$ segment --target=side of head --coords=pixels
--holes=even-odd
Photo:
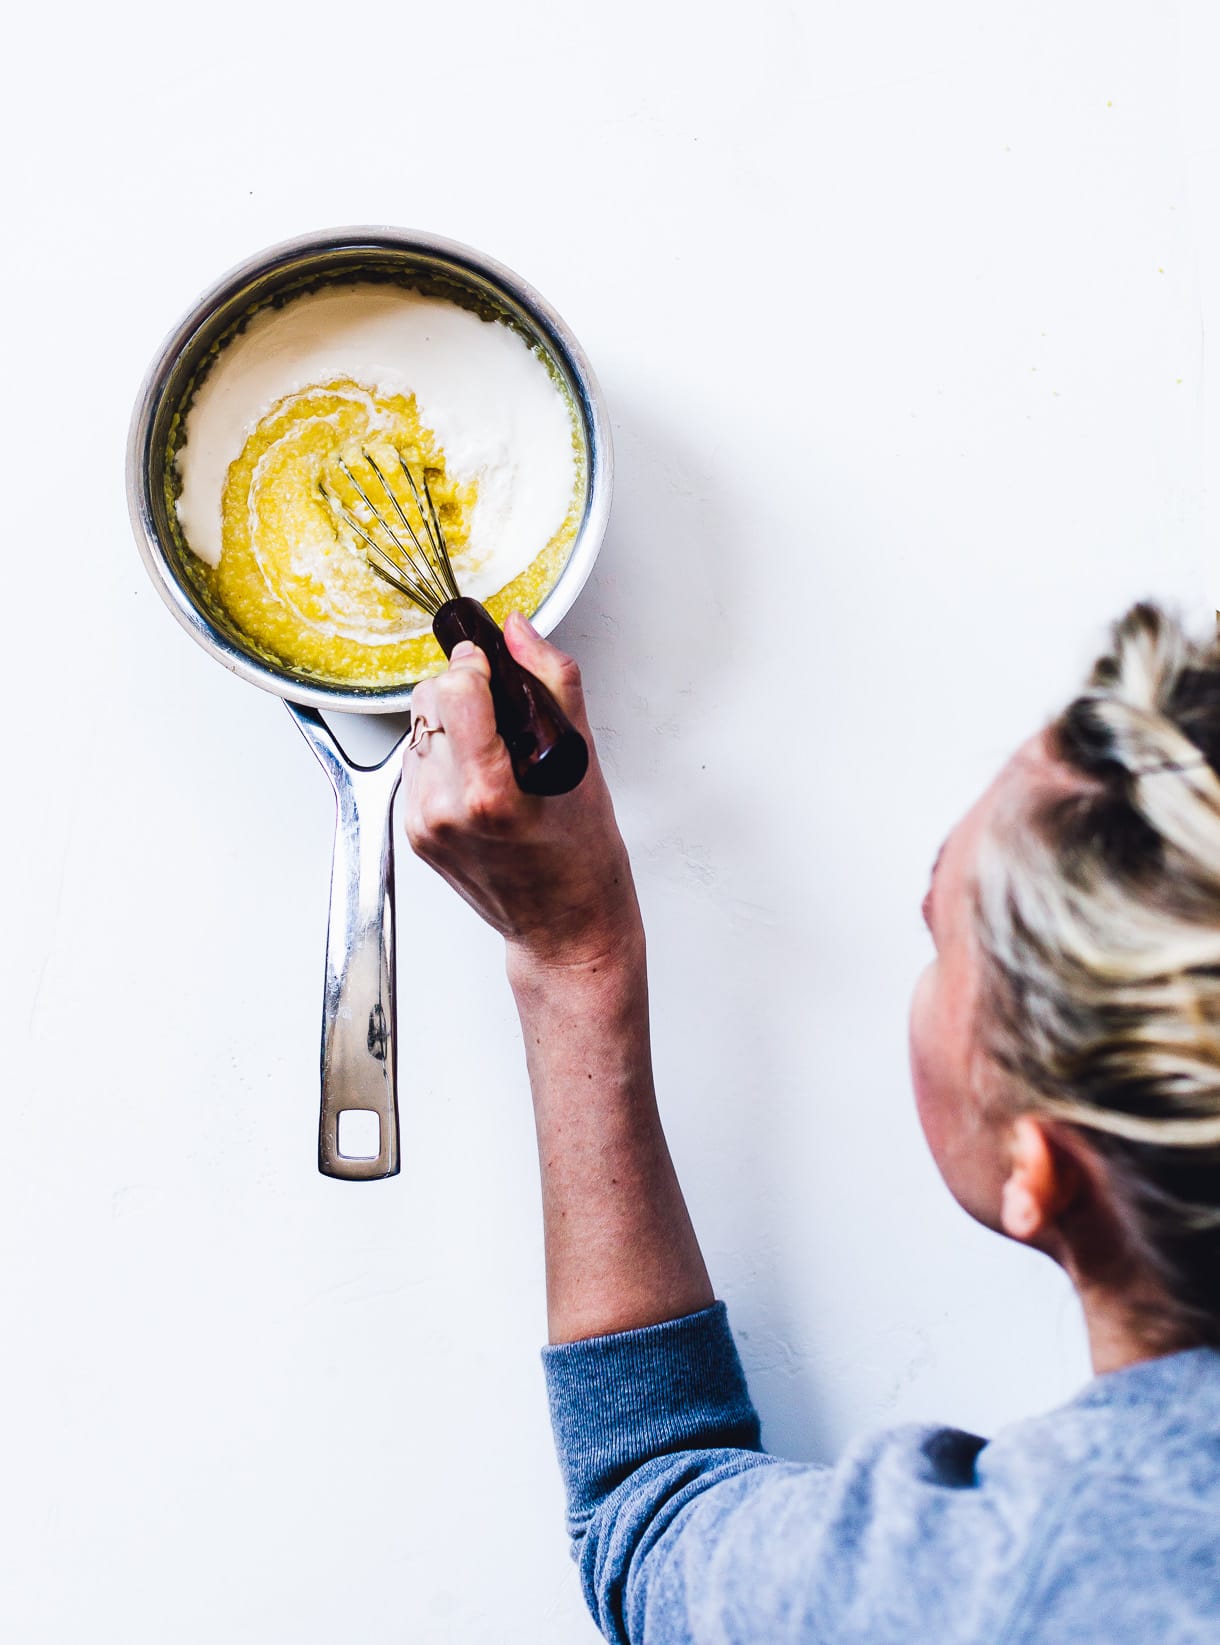
[[[1220,646],[1190,640],[1178,622],[1154,605],[1138,604],[1117,623],[1081,694],[1012,760],[945,845],[937,973],[922,978],[912,1013],[912,1060],[924,1129],[952,1192],[979,1219],[1062,1260],[1079,1284],[1124,1296],[1133,1326],[1152,1350],[1220,1339]]]

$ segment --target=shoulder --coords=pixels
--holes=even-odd
[[[1053,1473],[1064,1485],[1050,1495],[1053,1534],[1041,1534],[1005,1640],[1053,1640],[1071,1636],[1087,1620],[1091,1638],[1173,1641],[1175,1645],[1215,1640],[1220,1593],[1220,1352],[1201,1348],[1101,1376],[1064,1409],[1010,1430],[987,1452],[981,1472],[986,1484],[1013,1497],[1025,1481]]]

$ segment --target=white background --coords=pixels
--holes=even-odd
[[[906,1001],[929,950],[917,911],[938,842],[1011,748],[1068,697],[1125,601],[1154,592],[1204,620],[1220,594],[1205,477],[1220,470],[1218,424],[1205,419],[1204,321],[1220,318],[1220,121],[1211,113],[1220,44],[1204,5],[956,0],[733,7],[471,1],[463,6],[167,5],[30,9],[6,38],[3,628],[6,698],[3,1181],[0,1191],[0,1633],[15,1642],[566,1645],[592,1639],[567,1554],[537,1353],[546,1331],[528,1089],[496,941],[405,852],[399,866],[404,1172],[390,1184],[343,1186],[316,1175],[316,1058],[331,819],[328,784],[278,702],[229,676],[175,626],[145,577],[126,522],[122,455],[131,401],[158,341],[203,286],[262,245],[323,225],[384,222],[450,234],[513,265],[567,317],[598,369],[613,417],[619,475],[612,525],[595,575],[557,638],[580,658],[650,927],[658,1080],[671,1141],[720,1294],[728,1300],[772,1449],[825,1459],[866,1426],[931,1417],[986,1431],[1068,1396],[1088,1373],[1076,1308],[1056,1272],[971,1226],[939,1185],[912,1115],[906,1060]]]

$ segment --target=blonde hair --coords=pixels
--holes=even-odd
[[[1047,743],[1063,781],[1030,786],[981,841],[975,888],[974,927],[984,967],[980,1021],[983,1048],[1009,1077],[1002,1082],[1010,1102],[1080,1129],[1101,1158],[1135,1255],[1166,1301],[1161,1330],[1176,1340],[1220,1343],[1220,644],[1191,640],[1179,621],[1152,603],[1139,603],[1112,626],[1109,649],[1094,664],[1085,689],[1047,729]]]

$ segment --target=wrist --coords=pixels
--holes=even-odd
[[[619,977],[638,978],[644,974],[646,961],[644,928],[633,893],[624,906],[555,939],[508,939],[505,963],[509,981],[517,1000],[562,992],[580,992],[588,988],[604,989]]]

